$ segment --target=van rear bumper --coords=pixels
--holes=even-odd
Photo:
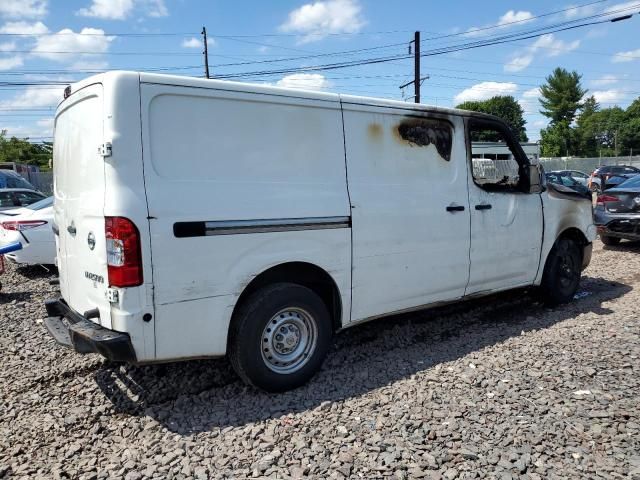
[[[45,301],[45,305],[47,312],[47,317],[44,322],[49,332],[58,344],[74,349],[77,353],[98,353],[110,360],[132,363],[136,362],[136,354],[128,334],[107,329],[95,323],[71,309],[62,299]]]

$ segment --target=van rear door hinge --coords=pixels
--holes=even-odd
[[[102,144],[98,147],[98,150],[99,154],[103,157],[110,157],[112,154],[112,146],[111,142],[107,142]]]

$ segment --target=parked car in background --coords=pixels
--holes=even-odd
[[[54,264],[56,255],[55,238],[52,228],[53,214],[53,197],[48,197],[22,208],[0,212],[0,245],[18,242],[22,243],[22,249],[4,256],[18,263],[29,264]]]
[[[588,197],[591,197],[591,191],[585,184],[580,182],[572,175],[572,171],[562,170],[564,171],[557,171],[547,172],[546,175],[547,182],[559,185],[562,185]]]
[[[571,177],[579,183],[580,183],[585,186],[587,186],[588,181],[590,177],[590,175],[584,172],[576,170],[565,170],[562,172],[568,172]]]
[[[623,239],[640,240],[640,174],[624,182],[613,188],[608,189],[598,196],[596,205],[594,209],[594,220],[602,241],[606,245],[616,245]]]
[[[10,170],[0,170],[0,189],[5,189],[9,188],[14,189],[19,188],[17,189],[37,190],[36,188],[19,174],[14,171]]]
[[[640,169],[632,166],[618,165],[609,165],[596,168],[589,178],[588,186],[592,191],[599,192],[618,185],[628,179],[640,173]],[[602,182],[603,178],[605,183],[604,188],[603,189]]]
[[[0,211],[10,210],[30,205],[47,197],[43,194],[34,190],[22,188],[2,188],[0,191]]]

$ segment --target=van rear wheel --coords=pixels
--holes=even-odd
[[[575,294],[578,288],[580,280],[582,268],[582,251],[580,245],[572,239],[567,237],[563,237],[558,239],[552,248],[547,258],[540,288],[543,301],[548,305],[552,306],[569,302]]]
[[[295,388],[307,382],[321,366],[331,341],[332,331],[330,316],[326,306],[320,297],[313,291],[303,286],[290,283],[278,283],[262,288],[255,292],[240,306],[232,321],[229,342],[229,357],[235,371],[247,383],[270,392],[279,392]]]

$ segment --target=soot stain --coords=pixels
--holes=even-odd
[[[451,157],[452,143],[452,127],[447,123],[442,121],[427,119],[411,118],[403,120],[398,126],[397,129],[399,136],[413,146],[424,146],[433,145],[437,150],[440,156],[449,162]]]

